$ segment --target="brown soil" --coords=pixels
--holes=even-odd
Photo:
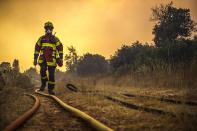
[[[35,130],[46,131],[82,131],[87,130],[85,131],[90,131],[93,129],[87,125],[83,120],[74,116],[69,112],[68,112],[53,100],[50,98],[44,96],[38,95],[37,96],[40,100],[40,102],[41,104],[39,109],[34,116],[23,125],[20,129],[22,131]]]

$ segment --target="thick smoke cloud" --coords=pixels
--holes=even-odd
[[[81,55],[87,52],[94,53],[98,53],[107,57],[108,58],[123,44],[130,44],[138,40],[144,43],[146,42],[151,43],[153,38],[152,33],[153,23],[148,20],[151,16],[151,8],[160,3],[167,3],[171,0],[73,0],[21,0],[0,0],[0,19],[1,17],[0,26],[1,30],[0,31],[0,62],[5,61],[12,62],[14,58],[19,59],[22,67],[23,65],[23,70],[29,68],[32,64],[34,45],[37,40],[44,32],[43,24],[47,21],[52,21],[55,27],[54,30],[59,38],[62,42],[65,48],[64,54],[66,52],[66,46],[73,45],[75,46]],[[196,9],[197,1],[195,0],[174,0],[175,7],[190,8],[192,17],[197,22],[197,7]]]

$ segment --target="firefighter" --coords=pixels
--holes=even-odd
[[[52,23],[48,21],[44,25],[45,31],[45,35],[41,36],[36,43],[35,47],[34,58],[34,64],[36,67],[37,63],[37,58],[38,60],[38,64],[40,65],[40,69],[41,83],[40,91],[44,91],[45,88],[48,81],[48,93],[52,95],[54,95],[55,94],[53,90],[55,86],[55,70],[58,63],[58,66],[62,66],[63,62],[63,46],[59,39],[54,35],[52,33],[54,27]],[[48,77],[46,73],[46,72],[48,68],[48,72],[49,76]],[[58,55],[56,54],[59,54],[59,57],[57,58]],[[39,55],[39,60],[38,58]]]

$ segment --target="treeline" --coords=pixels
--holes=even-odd
[[[73,46],[69,47],[68,48],[68,55],[67,53],[65,57],[67,72],[70,73],[76,74],[80,76],[93,76],[101,74],[104,74],[109,71],[109,64],[107,60],[106,60],[104,56],[97,54],[93,54],[87,53],[82,56],[78,56],[76,50]]]
[[[191,40],[180,40],[173,43],[168,41],[163,47],[158,47],[154,45],[143,44],[138,41],[130,44],[131,45],[122,45],[122,47],[116,51],[114,55],[108,60],[105,59],[105,57],[98,54],[93,54],[87,53],[80,57],[78,55],[73,63],[72,57],[78,53],[70,51],[70,57],[66,56],[66,65],[68,72],[76,73],[81,76],[91,76],[101,74],[127,74],[138,70],[139,69],[146,67],[146,69],[151,71],[156,70],[168,70],[170,66],[170,68],[175,70],[180,69],[187,69],[191,64],[197,60],[197,37],[193,37],[195,38]],[[73,49],[75,47],[68,47]]]
[[[123,45],[120,50],[119,48],[116,52],[115,55],[111,57],[110,62],[110,66],[112,70],[119,73],[120,74],[128,73],[131,71],[136,71],[140,68],[145,67],[149,69],[147,70],[165,70],[169,69],[169,66],[175,70],[179,68],[176,67],[179,67],[183,69],[188,68],[190,64],[196,60],[197,56],[197,39],[193,39],[195,40],[183,40],[172,43],[170,42],[166,43],[164,47],[157,47],[153,45],[143,44],[138,42],[138,41],[130,45]]]

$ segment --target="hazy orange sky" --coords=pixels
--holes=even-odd
[[[66,47],[72,45],[77,49],[80,56],[87,52],[95,54],[96,53],[100,54],[108,58],[115,53],[116,50],[121,47],[122,44],[130,44],[138,40],[143,43],[147,42],[152,43],[153,36],[152,34],[152,30],[154,23],[150,22],[149,20],[151,16],[151,8],[161,3],[169,3],[170,0],[0,0],[0,62],[5,61],[12,63],[15,58],[19,59],[21,71],[25,70],[32,66],[33,68],[33,56],[35,44],[39,37],[44,34],[44,30],[43,26],[46,21],[52,21],[54,25],[54,31],[64,46],[64,54],[67,52]],[[192,19],[197,22],[197,0],[173,0],[175,7],[190,8]],[[61,70],[65,70],[64,66]]]

